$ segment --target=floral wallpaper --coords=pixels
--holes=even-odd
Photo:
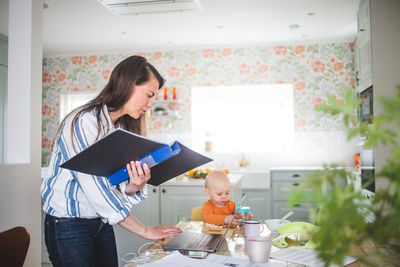
[[[314,107],[325,100],[328,93],[333,95],[341,101],[346,88],[355,88],[355,83],[353,57],[353,43],[327,43],[329,44],[267,46],[235,48],[201,49],[131,53],[123,53],[79,56],[45,57],[43,61],[43,102],[42,113],[43,117],[42,156],[42,165],[47,166],[50,155],[50,145],[56,131],[59,122],[60,94],[68,92],[98,92],[104,87],[114,66],[123,59],[133,54],[138,54],[146,57],[166,78],[166,92],[168,100],[163,100],[165,91],[160,92],[153,106],[164,106],[169,112],[167,116],[161,116],[154,113],[149,119],[149,131],[155,133],[190,132],[190,88],[199,86],[244,85],[259,84],[290,83],[294,85],[295,113],[295,131],[342,129],[340,119],[327,118],[314,111]],[[172,99],[174,86],[177,100]]]

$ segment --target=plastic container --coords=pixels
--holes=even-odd
[[[238,209],[238,213],[237,213],[239,218],[243,220],[249,220],[250,218],[250,207],[246,206],[239,206]]]

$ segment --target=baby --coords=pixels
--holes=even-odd
[[[235,202],[230,200],[230,182],[225,172],[218,170],[212,170],[207,176],[205,180],[205,193],[210,199],[203,204],[202,209],[202,214],[206,223],[220,225],[229,224],[232,219],[235,212],[236,206]],[[239,225],[240,223],[239,219],[234,219],[232,225]]]

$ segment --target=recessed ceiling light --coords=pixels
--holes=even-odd
[[[225,27],[222,25],[218,25],[217,28],[219,29],[223,29]]]
[[[314,16],[316,14],[314,12],[310,12],[306,14],[309,16]]]
[[[299,27],[299,25],[297,24],[291,24],[293,25],[289,25],[289,29],[294,30],[294,29],[298,29]]]
[[[49,7],[50,6],[46,3],[43,3],[43,9],[48,9]]]
[[[122,34],[123,35],[127,34],[128,33],[124,31],[120,33]]]

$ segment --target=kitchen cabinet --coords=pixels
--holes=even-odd
[[[148,195],[146,199],[138,204],[133,206],[131,213],[132,215],[145,225],[148,226],[159,225],[160,217],[160,206],[159,187],[155,187],[147,184],[148,190]],[[127,263],[122,261],[122,257],[126,254],[132,252],[137,254],[138,249],[143,245],[150,241],[132,233],[124,228],[117,224],[113,226],[115,234],[119,264],[120,267]]]
[[[201,206],[208,198],[205,194],[204,187],[194,186],[184,186],[180,187],[172,186],[161,186],[161,194],[160,198],[161,202],[160,204],[161,208],[161,224],[174,225],[181,220],[190,220],[192,208],[196,206]]]
[[[160,186],[160,200],[161,224],[173,225],[182,220],[190,220],[192,207],[201,206],[208,198],[204,191],[204,179],[185,179],[181,181],[174,179],[165,183]],[[242,175],[233,174],[228,176],[231,182],[231,199],[234,201],[238,201],[241,199],[242,193],[240,181]]]
[[[7,98],[8,76],[8,38],[0,33],[0,163],[3,163],[5,160],[4,138],[5,126],[5,121],[7,102]]]
[[[355,63],[357,87],[358,93],[363,91],[372,85],[372,64],[371,41],[370,18],[370,0],[361,0],[359,5],[358,18],[358,31],[355,44]]]
[[[271,210],[271,193],[269,189],[242,189],[242,192],[247,194],[246,198],[244,202],[244,206],[249,206],[254,217],[256,219],[263,221],[270,218],[272,213]]]
[[[2,34],[0,34],[0,65],[7,66],[8,66],[8,37]]]
[[[309,209],[313,203],[302,203],[294,207],[290,208],[288,207],[289,191],[301,184],[307,176],[319,171],[320,170],[310,170],[302,169],[300,170],[271,170],[272,192],[272,217],[276,219],[280,218],[290,211],[293,211],[293,214],[290,218],[291,221],[309,221]]]

